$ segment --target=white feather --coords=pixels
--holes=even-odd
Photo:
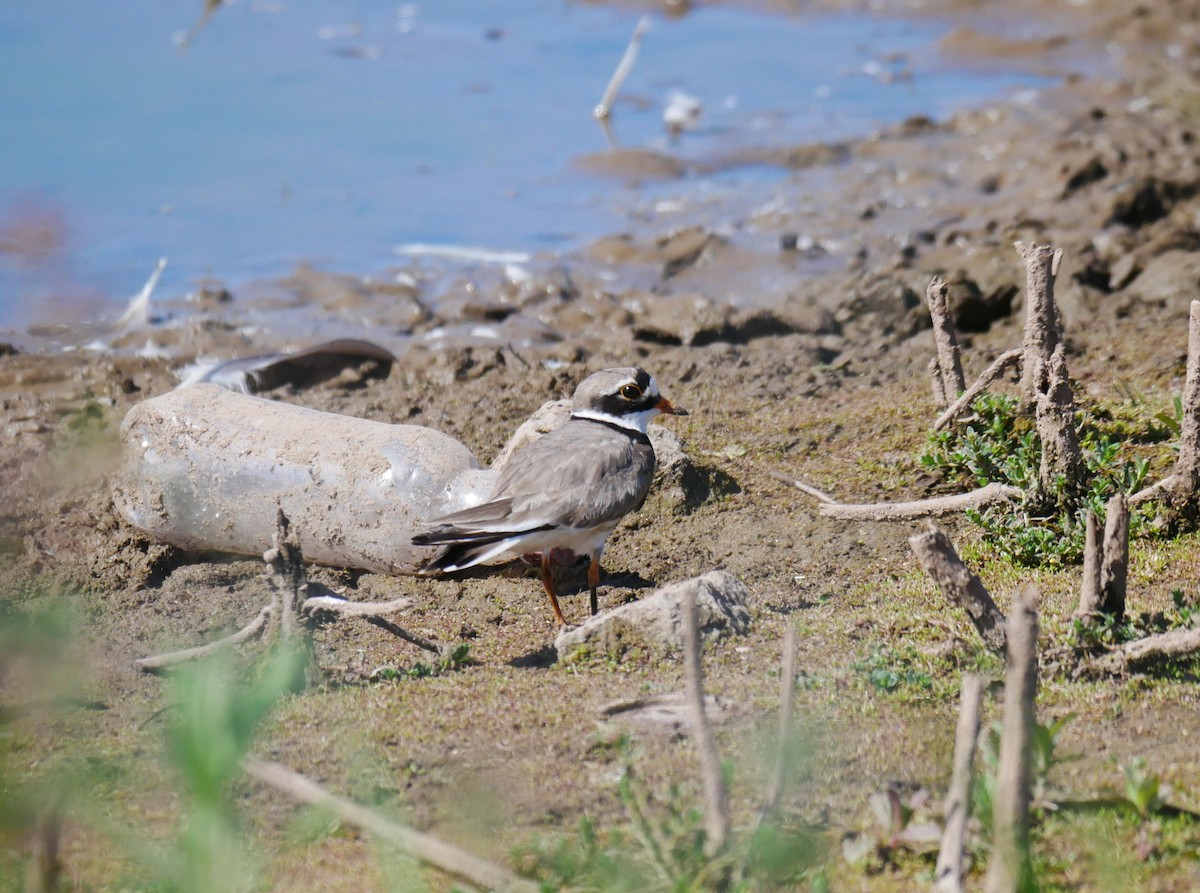
[[[651,407],[650,409],[618,416],[596,410],[578,410],[572,412],[571,417],[592,420],[614,425],[621,428],[646,434],[650,420],[662,413],[657,407]]]

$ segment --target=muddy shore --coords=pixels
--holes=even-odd
[[[936,411],[926,372],[933,345],[921,297],[933,274],[948,279],[970,377],[1020,340],[1023,272],[1013,241],[1052,243],[1066,252],[1058,284],[1072,371],[1084,399],[1106,404],[1140,401],[1150,413],[1168,409],[1182,382],[1189,302],[1200,296],[1200,3],[1053,5],[984,22],[971,2],[882,4],[887,11],[961,18],[945,49],[981,59],[1019,56],[1052,73],[1070,59],[1104,56],[1097,73],[938,122],[918,119],[849,144],[798,146],[769,160],[797,171],[776,201],[761,207],[683,207],[633,231],[600,236],[579,256],[534,260],[520,276],[488,263],[448,272],[415,265],[388,283],[307,270],[243,296],[210,289],[131,332],[106,332],[111,352],[42,352],[26,337],[0,355],[0,549],[5,599],[16,612],[66,600],[78,623],[53,685],[104,709],[32,713],[13,727],[26,772],[77,762],[86,740],[120,777],[111,817],[165,838],[179,815],[170,774],[159,762],[164,683],[133,668],[135,657],[210,640],[247,622],[262,603],[261,562],[189,554],[150,541],[116,515],[109,487],[121,418],[131,405],[174,388],[179,366],[199,357],[244,355],[370,326],[399,357],[385,381],[350,372],[311,390],[278,389],[271,398],[381,421],[426,425],[459,438],[486,464],[524,418],[598,368],[640,363],[691,416],[669,421],[695,464],[728,483],[685,512],[654,498],[611,537],[600,606],[613,606],[662,585],[723,567],[745,582],[754,598],[750,636],[718,642],[705,658],[711,690],[730,706],[717,743],[735,764],[735,823],[751,814],[766,766],[783,629],[797,625],[804,689],[797,694],[813,757],[788,799],[795,814],[845,830],[868,824],[866,796],[894,781],[942,792],[949,773],[957,666],[968,661],[972,631],[925,582],[905,541],[919,525],[832,523],[772,472],[799,477],[846,501],[917,498],[939,489],[917,462]],[[438,641],[470,643],[471,664],[435,678],[368,681],[372,668],[409,666],[422,656],[369,626],[322,625],[316,647],[330,682],[283,703],[257,748],[341,792],[393,806],[415,824],[496,858],[540,835],[574,830],[581,815],[616,821],[615,762],[597,709],[618,698],[677,690],[682,672],[675,660],[637,658],[564,667],[553,661],[553,622],[537,579],[520,570],[434,582],[316,567],[312,577],[357,600],[415,599],[403,622]],[[1047,719],[1074,713],[1061,747],[1084,758],[1061,767],[1060,786],[1087,793],[1120,784],[1119,764],[1144,755],[1191,809],[1200,808],[1200,699],[1190,678],[1085,683],[1051,678],[1039,707]],[[251,784],[239,795],[249,827],[269,841],[265,875],[273,888],[338,890],[381,884],[371,849],[347,831],[300,848],[284,840],[290,805]],[[1164,610],[1175,587],[1195,591],[1200,555],[1194,538],[1136,546],[1131,569],[1137,611]],[[883,649],[934,661],[943,673],[931,694],[899,698],[865,684],[860,667]],[[80,883],[109,889],[125,870],[95,832],[80,827],[66,837],[64,861]],[[641,767],[651,785],[695,777],[695,753],[685,737],[640,737]],[[1048,634],[1067,625],[1077,590],[1074,572],[1029,571],[1042,588]],[[1184,890],[1198,883],[1191,865],[1174,863],[1135,875],[1142,890]],[[262,331],[263,312],[301,308],[321,331]],[[980,574],[1005,607],[1019,581],[1007,565],[984,561]],[[6,701],[37,688],[19,661],[0,680]],[[569,618],[586,612],[586,575],[576,572],[563,607]],[[1084,852],[1070,889],[1100,889]],[[968,545],[978,533],[964,520],[946,526]]]

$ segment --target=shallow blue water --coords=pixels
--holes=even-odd
[[[220,9],[185,49],[177,39],[200,15],[201,0],[42,0],[0,8],[0,257],[0,327],[20,325],[64,303],[110,312],[138,290],[160,256],[170,259],[159,290],[179,295],[207,275],[231,283],[284,274],[302,260],[329,268],[371,273],[395,262],[394,246],[409,242],[468,244],[503,250],[559,249],[620,228],[629,186],[580,174],[571,159],[607,148],[592,113],[637,21],[632,11],[549,0],[446,0],[425,4],[248,0]],[[937,116],[1039,79],[1021,74],[919,67],[916,61],[943,30],[939,25],[847,15],[795,20],[721,7],[699,9],[679,19],[655,18],[615,111],[614,130],[622,147],[668,147],[661,112],[669,91],[682,88],[704,104],[701,126],[668,148],[684,157],[702,158],[740,147],[802,143],[852,135],[919,113]],[[723,177],[786,177],[783,171],[726,172]]]

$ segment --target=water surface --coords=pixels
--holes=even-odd
[[[41,0],[0,10],[0,248],[0,327],[19,326],[69,305],[73,312],[111,314],[136,292],[160,256],[169,259],[159,290],[180,295],[208,276],[230,284],[283,275],[300,262],[360,273],[384,270],[402,243],[444,243],[522,252],[561,250],[619,228],[642,196],[629,184],[582,174],[573,161],[610,145],[591,114],[639,18],[629,10],[545,0],[444,0],[427,4],[247,0],[221,8],[185,47],[181,39],[200,14],[200,0],[108,0],[103,4]],[[921,113],[934,117],[1039,80],[1021,72],[971,71],[925,61],[945,25],[849,15],[791,18],[717,6],[674,18],[655,17],[614,113],[613,134],[619,146],[663,150],[686,159],[712,158],[741,148],[811,142],[851,136]],[[685,91],[703,107],[698,127],[672,142],[663,127],[662,111],[672,91]],[[746,181],[785,184],[786,172],[758,169],[722,173],[725,188]]]

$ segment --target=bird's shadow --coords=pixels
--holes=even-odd
[[[548,643],[532,651],[509,660],[509,666],[516,668],[523,668],[542,669],[552,667],[558,660],[558,655],[553,643]]]
[[[617,588],[636,590],[641,590],[657,588],[657,583],[644,577],[633,571],[602,573],[599,590],[601,603],[603,604],[605,590]],[[560,596],[572,596],[588,592],[589,588],[585,572],[581,574],[573,572],[560,573],[556,577],[556,587]]]

